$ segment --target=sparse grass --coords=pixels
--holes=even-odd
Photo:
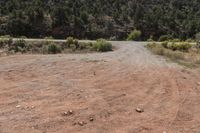
[[[99,52],[103,52],[112,51],[112,44],[103,39],[98,39],[96,43],[93,44],[93,48],[92,49]]]
[[[71,37],[67,38],[66,42],[54,42],[48,39],[44,41],[39,42],[33,42],[25,41],[24,39],[14,40],[11,38],[6,38],[8,37],[4,38],[1,38],[0,41],[0,50],[7,54],[23,53],[46,54],[53,54],[73,52],[90,52],[94,51],[101,52],[111,51],[112,50],[112,46],[111,43],[110,43],[105,40],[96,40],[98,41],[94,43],[88,42],[79,42],[78,40]]]
[[[198,44],[194,45],[194,46],[188,43],[183,42],[181,43],[168,42],[165,42],[161,43],[149,43],[147,46],[148,50],[149,49],[155,54],[167,57],[168,58],[173,61],[174,61],[180,64],[190,68],[195,67],[199,65],[200,65],[200,49],[195,47]]]

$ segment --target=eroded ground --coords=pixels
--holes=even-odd
[[[153,55],[145,49],[142,43],[118,42],[113,42],[117,49],[113,52],[105,53],[81,54],[51,55],[19,55],[0,58],[0,133],[90,133],[161,133],[165,132],[170,133],[200,133],[200,79],[198,75],[200,72],[197,70],[188,70],[176,64],[165,61],[165,59]],[[136,112],[136,108],[144,109],[143,113]],[[65,113],[72,110],[71,114]]]

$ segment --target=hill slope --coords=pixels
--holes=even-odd
[[[200,1],[196,0],[189,1],[187,0],[119,0],[28,0],[30,1],[22,0],[1,0],[0,5],[0,34],[10,34],[14,36],[18,36],[25,35],[29,37],[41,37],[49,35],[59,38],[64,38],[70,35],[82,38],[87,38],[92,39],[101,37],[110,38],[110,37],[120,39],[126,38],[127,34],[132,30],[136,28],[143,32],[143,39],[152,35],[156,38],[163,34],[172,34],[174,37],[185,38],[193,37],[196,33],[200,31]]]

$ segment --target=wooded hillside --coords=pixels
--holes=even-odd
[[[73,36],[79,38],[89,38],[87,39],[103,38],[122,39],[126,38],[128,33],[135,29],[142,30],[142,39],[146,39],[153,35],[155,39],[162,35],[170,34],[177,38],[185,39],[194,37],[195,34],[200,31],[200,0],[27,0],[0,0],[0,35],[4,35],[8,34],[14,36],[40,37],[51,36],[58,38],[65,38],[68,36]]]

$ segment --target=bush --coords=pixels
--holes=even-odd
[[[1,36],[0,37],[2,39],[7,39],[12,37],[9,35],[3,35]]]
[[[152,35],[149,37],[150,38],[146,40],[149,42],[153,42],[154,40]]]
[[[160,42],[167,41],[173,38],[169,35],[163,35],[161,36],[160,36],[159,40]]]
[[[139,41],[142,33],[140,32],[142,31],[136,30],[135,30],[131,32],[128,36],[127,40],[130,41]]]
[[[172,42],[181,42],[181,40],[177,38],[169,40]]]
[[[197,42],[195,47],[198,49],[200,49],[200,41]]]
[[[189,43],[185,42],[183,43],[174,43],[168,44],[167,48],[172,50],[175,51],[177,50],[182,51],[187,51],[193,46]]]
[[[164,42],[161,43],[161,44],[164,48],[168,48],[168,42],[166,41]]]
[[[196,42],[192,39],[187,39],[186,42]]]
[[[28,45],[25,40],[21,39],[19,40],[14,41],[16,42],[12,42],[14,43],[9,46],[9,51],[20,52],[24,53],[25,52],[27,51],[29,47],[28,46]]]
[[[44,44],[43,49],[43,53],[46,54],[54,54],[61,53],[61,47],[57,45],[54,43],[50,43],[50,44],[45,46]]]
[[[112,44],[103,39],[98,39],[96,43],[93,44],[93,50],[100,52],[103,52],[112,51]]]
[[[73,37],[69,37],[66,39],[66,43],[67,47],[70,47],[71,44],[74,44],[74,38]]]
[[[200,41],[200,32],[198,33],[196,33],[195,37],[196,41]]]
[[[51,36],[48,36],[43,39],[50,40],[55,39]]]
[[[0,41],[0,48],[3,48],[11,46],[13,42],[13,39],[11,38],[1,38]]]

